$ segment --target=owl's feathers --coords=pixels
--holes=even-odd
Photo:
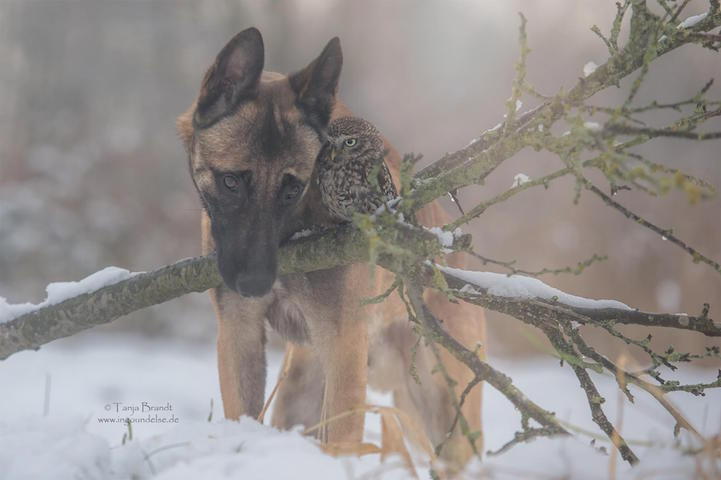
[[[351,221],[354,213],[373,213],[380,207],[398,196],[387,166],[384,161],[385,152],[382,138],[379,131],[368,121],[355,117],[342,117],[331,122],[328,128],[328,137],[318,157],[318,182],[322,201],[333,217],[340,221]]]

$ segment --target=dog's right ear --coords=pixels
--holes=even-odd
[[[193,120],[195,128],[206,128],[233,111],[243,99],[252,97],[256,94],[258,85],[264,64],[264,46],[262,37],[258,29],[253,27],[242,31],[230,40],[218,55],[215,62],[210,68],[204,77]]]

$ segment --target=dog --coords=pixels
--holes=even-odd
[[[473,377],[472,371],[442,351],[442,362],[457,384],[452,393],[443,377],[431,374],[437,360],[422,342],[415,348],[417,337],[409,325],[406,307],[396,293],[380,304],[363,305],[362,299],[383,293],[393,281],[393,273],[363,263],[278,278],[278,249],[301,229],[330,223],[313,180],[316,159],[324,139],[324,130],[331,119],[351,115],[350,110],[336,98],[343,58],[339,38],[331,39],[319,56],[304,68],[289,75],[264,71],[264,44],[259,30],[250,27],[234,36],[221,51],[203,78],[199,95],[187,111],[178,118],[177,127],[188,156],[191,176],[202,203],[202,252],[215,252],[223,284],[210,292],[218,323],[217,349],[219,377],[225,418],[234,419],[246,415],[257,418],[263,407],[266,376],[266,321],[295,346],[286,377],[278,390],[272,424],[285,429],[298,424],[311,426],[326,418],[320,439],[332,443],[355,443],[362,442],[366,386],[392,392],[396,406],[414,416],[434,444],[445,440],[456,413],[453,400]],[[475,307],[449,302],[442,294],[426,292],[426,302],[451,335],[472,349],[485,341],[483,312]],[[473,452],[457,426],[440,454],[450,464],[462,466]],[[481,385],[472,390],[462,409],[472,431],[481,431]],[[435,202],[418,212],[418,219],[427,226],[444,224],[449,218]],[[399,175],[400,157],[386,140],[386,161],[396,182]],[[464,268],[466,259],[457,254],[450,255],[450,263]],[[419,383],[408,373],[414,361]]]

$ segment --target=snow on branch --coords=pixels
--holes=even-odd
[[[66,288],[58,288],[56,283],[48,286],[48,299],[37,305],[30,304],[10,305],[3,301],[0,307],[0,360],[4,360],[14,353],[28,349],[37,349],[42,345],[57,339],[73,335],[89,328],[107,323],[137,310],[161,303],[185,294],[203,291],[219,283],[219,277],[212,256],[184,260],[148,273],[131,274],[126,271],[109,267],[79,282],[67,282],[63,284]],[[73,290],[73,296],[67,296],[69,288]]]
[[[463,296],[482,296],[483,300],[478,300],[484,307],[516,316],[518,306],[533,304],[542,310],[545,305],[557,312],[559,306],[568,312],[568,318],[578,322],[591,324],[608,321],[619,323],[653,327],[675,328],[693,331],[712,337],[721,336],[721,323],[715,323],[708,315],[708,311],[698,316],[692,316],[685,313],[651,313],[632,308],[617,300],[597,300],[572,295],[552,287],[537,279],[521,275],[510,275],[487,272],[469,271],[438,265],[439,270],[444,273],[447,282]]]
[[[489,272],[477,272],[441,266],[439,268],[443,273],[468,283],[460,290],[473,291],[476,286],[491,295],[516,299],[531,299],[536,298],[544,300],[554,301],[568,307],[591,309],[609,309],[632,310],[628,306],[621,302],[614,300],[595,300],[572,295],[552,287],[537,279],[521,275],[508,275]]]
[[[35,311],[39,309],[60,303],[66,300],[80,295],[86,293],[91,293],[98,290],[103,287],[114,284],[138,274],[138,272],[133,272],[113,266],[109,266],[77,282],[57,282],[47,285],[46,290],[47,295],[45,300],[37,304],[28,303],[16,304],[9,304],[5,298],[0,297],[0,324],[8,321],[21,315]]]

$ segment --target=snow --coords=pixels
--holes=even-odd
[[[456,237],[455,232],[444,231],[441,227],[430,227],[432,228],[423,227],[428,231],[433,234],[437,237],[440,244],[444,247],[449,248],[453,246],[455,237]]]
[[[109,442],[100,436],[87,432],[83,417],[76,413],[65,417],[46,418],[38,416],[22,417],[22,422],[0,422],[0,464],[4,479],[71,479],[75,478],[90,479],[100,479],[108,476],[111,465],[111,452]]]
[[[481,136],[481,137],[486,134],[494,132],[498,130],[503,126],[503,122],[500,122],[493,127],[484,131]]]
[[[525,299],[537,298],[545,300],[551,300],[555,299],[560,303],[573,307],[594,309],[613,308],[627,310],[632,309],[621,302],[614,300],[600,300],[590,299],[569,294],[550,286],[535,278],[519,275],[508,275],[489,272],[468,271],[444,266],[438,266],[441,271],[458,278],[474,286],[484,289],[490,294],[505,297],[511,297]]]
[[[530,181],[530,177],[528,175],[521,173],[519,173],[514,176],[513,182],[511,186],[513,188],[518,187]]]
[[[584,77],[587,77],[595,72],[598,67],[598,66],[595,62],[591,61],[589,61],[584,65],[583,70]]]
[[[46,346],[38,352],[21,352],[4,361],[0,373],[0,385],[4,386],[0,401],[0,477],[4,480],[68,479],[99,480],[147,480],[314,479],[362,478],[399,479],[412,478],[391,461],[381,465],[378,455],[334,458],[323,454],[314,441],[301,436],[297,431],[281,432],[244,417],[238,422],[221,421],[221,407],[213,345],[187,344],[94,334],[87,334]],[[541,439],[514,447],[508,453],[470,464],[465,478],[582,478],[591,480],[608,478],[609,458],[589,446],[590,437],[579,435],[566,439]],[[623,435],[630,441],[651,442],[655,447],[632,446],[642,461],[633,469],[618,461],[618,478],[694,479],[695,458],[682,456],[673,445],[673,421],[651,397],[631,387],[637,398],[634,406],[624,402]],[[585,397],[569,368],[560,368],[557,360],[543,355],[525,363],[491,358],[493,365],[513,378],[514,383],[540,406],[556,412],[560,420],[600,434],[590,417]],[[133,439],[122,443],[125,425],[98,422],[98,418],[108,416],[103,406],[114,401],[171,403],[180,424],[133,424]],[[501,395],[489,386],[484,386],[484,421],[485,449],[496,450],[512,437],[519,424],[518,411]],[[669,397],[695,427],[707,436],[719,433],[721,426],[721,390],[715,389],[702,398],[675,392]],[[591,374],[605,400],[604,407],[611,421],[616,419],[620,411],[615,378]],[[709,381],[716,371],[684,368],[684,381]],[[378,443],[380,428],[376,417],[369,415],[366,421],[366,441]],[[281,362],[280,353],[269,351],[269,393]],[[45,375],[52,376],[49,416],[42,417]],[[389,402],[389,395],[370,391],[369,403]],[[207,421],[210,398],[215,400],[213,420]],[[421,479],[429,478],[424,467],[417,469]]]
[[[246,417],[237,422],[223,421],[213,345],[188,345],[149,341],[130,336],[122,338],[91,334],[64,347],[55,342],[36,352],[21,352],[6,360],[0,370],[0,384],[13,386],[0,396],[0,476],[3,480],[148,479],[180,480],[193,479],[327,479],[346,478],[348,470],[360,475],[388,467],[383,479],[412,478],[392,460],[382,467],[376,455],[357,458],[336,458],[323,454],[316,442],[301,435],[298,430],[282,432]],[[111,407],[115,402],[131,405],[170,403],[178,424],[132,423],[133,439],[122,444],[127,428],[123,423],[104,422],[99,419],[116,418]],[[282,361],[280,353],[269,351],[269,379],[265,396],[270,393]],[[45,375],[52,377],[49,416],[42,417]],[[368,441],[379,442],[380,422],[374,417],[366,421],[369,426]],[[372,392],[368,400],[375,404],[390,404],[389,396]],[[208,421],[211,398],[214,402],[212,421]]]
[[[4,297],[0,297],[0,323],[9,321],[19,316],[47,306],[56,304],[73,297],[85,293],[90,293],[98,290],[106,286],[114,284],[143,272],[131,272],[127,270],[113,266],[109,266],[88,276],[78,282],[72,281],[50,283],[46,287],[46,299],[38,304],[33,304],[28,302],[19,304],[10,304]]]
[[[374,219],[385,212],[388,212],[392,214],[396,214],[396,208],[398,204],[402,201],[402,197],[399,196],[387,201],[376,209],[371,216],[372,219]],[[398,213],[397,217],[402,221],[403,216],[402,213]]]
[[[430,233],[434,234],[443,248],[443,253],[451,253],[453,252],[452,248],[456,239],[460,238],[464,234],[460,227],[456,228],[453,232],[451,232],[444,230],[440,227],[424,227],[424,229]]]
[[[584,123],[584,127],[589,130],[594,131],[599,131],[602,129],[601,125],[595,122],[588,121]]]
[[[468,148],[475,143],[479,141],[481,137],[477,137],[470,140],[464,148],[466,149]]]
[[[303,238],[310,236],[314,233],[312,229],[306,229],[295,232],[292,236],[290,240],[295,240]]]
[[[676,27],[680,29],[685,28],[690,28],[694,26],[706,18],[708,14],[706,12],[693,16],[687,18]]]
[[[517,112],[521,109],[523,105],[522,101],[517,99],[515,103],[515,111]]]

